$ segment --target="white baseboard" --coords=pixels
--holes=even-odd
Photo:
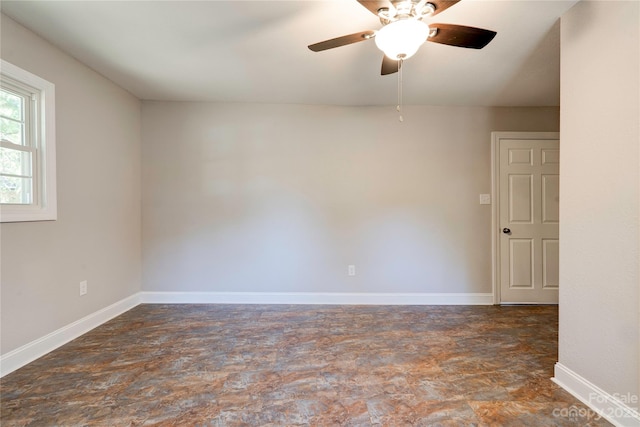
[[[140,292],[141,303],[178,303],[193,304],[197,303],[208,304],[287,304],[352,305],[493,305],[493,294],[489,293],[384,293],[295,293],[227,292]]]
[[[554,373],[553,381],[581,401],[595,412],[616,426],[625,427],[640,427],[640,414],[637,408],[630,407],[628,404],[638,405],[638,396],[625,396],[611,395],[590,382],[560,363],[556,363]],[[579,412],[573,414],[579,416]]]
[[[127,311],[136,306],[140,303],[140,293],[136,294],[115,303],[46,335],[5,354],[0,357],[0,378],[20,368],[93,329]]]

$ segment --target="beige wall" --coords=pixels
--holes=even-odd
[[[490,192],[490,131],[559,131],[558,108],[482,108],[406,107],[402,124],[393,108],[143,102],[143,290],[152,291],[340,292],[360,293],[491,293],[490,206],[479,205],[478,194]],[[347,277],[348,264],[356,265],[357,277]]]
[[[38,338],[139,291],[141,278],[140,145],[140,102],[134,97],[2,14],[1,21],[1,58],[56,84],[58,221],[45,222],[11,223],[1,225],[1,350],[3,354]],[[79,297],[80,280],[88,280],[89,293],[85,296]]]
[[[559,362],[608,393],[640,395],[639,375],[640,355],[639,343],[640,229],[639,225],[640,115],[640,2],[581,1],[562,17],[561,118],[560,277],[560,325]]]

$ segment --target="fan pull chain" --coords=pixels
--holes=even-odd
[[[397,110],[399,114],[399,121],[403,123],[402,108],[403,99],[402,88],[402,74],[403,60],[401,57],[398,61],[398,99]]]

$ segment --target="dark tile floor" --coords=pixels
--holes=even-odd
[[[549,380],[557,357],[557,307],[431,306],[297,306],[275,305],[141,305],[0,380],[0,419],[2,426],[66,426],[85,425],[108,426],[161,425],[237,426],[334,425],[365,426],[566,426],[609,425]]]

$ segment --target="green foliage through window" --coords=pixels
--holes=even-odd
[[[28,147],[28,142],[25,138],[25,103],[29,99],[27,95],[16,94],[3,87],[0,91],[0,145],[0,203],[7,204],[27,204],[32,203],[32,194],[33,184],[32,165],[33,147]]]

